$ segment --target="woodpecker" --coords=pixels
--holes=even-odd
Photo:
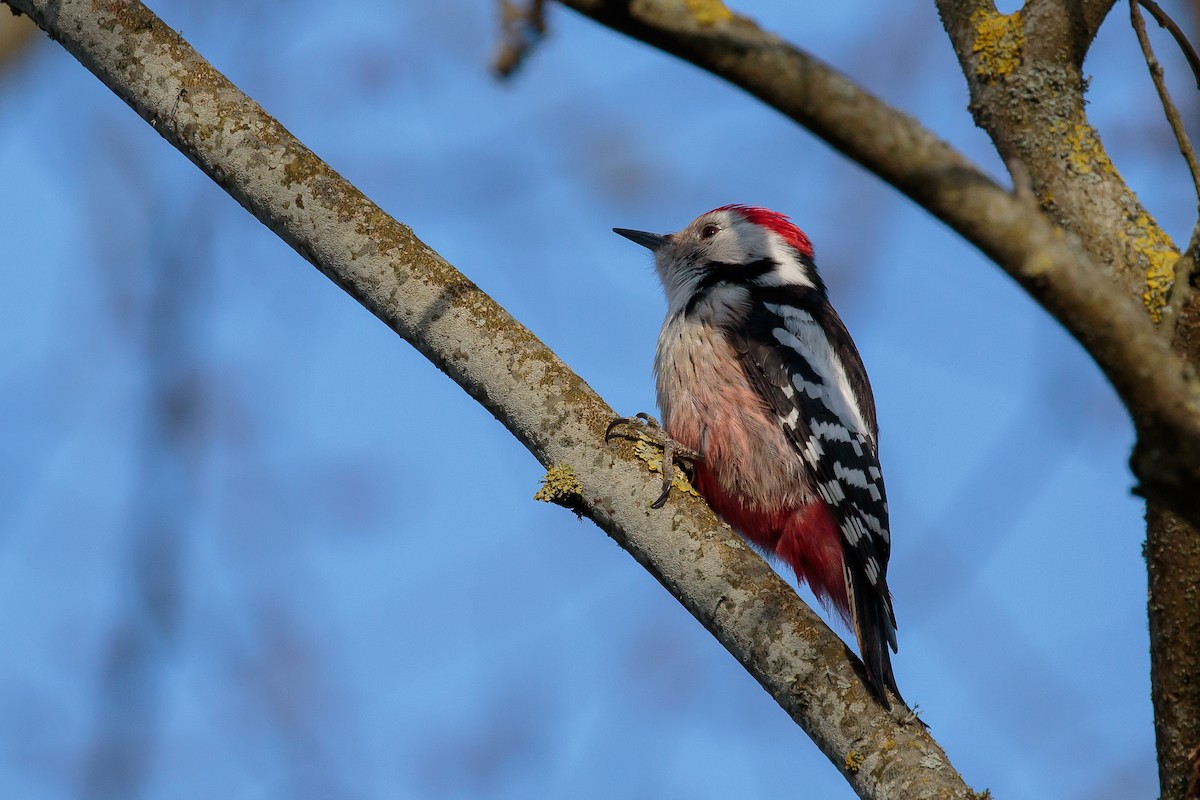
[[[695,486],[721,518],[756,546],[778,557],[854,630],[871,690],[890,709],[885,687],[899,698],[889,651],[897,651],[896,622],[886,576],[890,547],[888,510],[877,450],[878,429],[872,392],[861,358],[844,324],[830,304],[808,237],[784,215],[755,206],[727,205],[704,214],[677,233],[664,235],[619,228],[613,231],[651,250],[668,305],[654,363],[665,453],[663,504],[669,491],[671,457],[681,452],[692,464]]]

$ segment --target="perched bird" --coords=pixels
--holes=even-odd
[[[808,237],[784,215],[758,207],[731,204],[702,215],[676,234],[663,235],[618,228],[613,231],[652,250],[668,306],[655,357],[657,397],[665,433],[664,492],[655,505],[665,502],[670,486],[669,464],[681,452],[692,464],[696,488],[726,522],[757,546],[781,559],[851,626],[855,634],[871,689],[890,708],[885,688],[899,697],[888,650],[897,651],[895,618],[886,576],[890,547],[888,511],[877,450],[877,424],[873,396],[861,358],[845,326],[828,301]]]

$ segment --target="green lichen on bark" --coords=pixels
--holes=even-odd
[[[532,498],[538,501],[556,504],[573,511],[578,515],[582,514],[583,500],[582,495],[583,487],[572,467],[568,465],[556,465],[550,467],[542,480],[542,485]]]
[[[282,185],[287,188],[292,188],[296,183],[306,184],[317,175],[322,173],[326,168],[323,162],[310,151],[302,148],[293,148],[294,152],[288,154],[292,157],[287,159],[284,164]]]
[[[659,444],[644,439],[640,438],[634,445],[634,453],[649,466],[650,471],[662,474],[663,467],[663,452]],[[691,484],[681,469],[673,469],[672,487],[680,492],[694,496],[699,498],[699,493]]]

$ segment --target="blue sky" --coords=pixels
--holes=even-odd
[[[851,797],[841,777],[751,678],[644,571],[591,524],[532,500],[542,469],[505,430],[445,377],[250,217],[56,45],[42,42],[0,77],[0,171],[6,185],[0,301],[0,727],[0,796],[195,798]],[[521,319],[620,412],[653,409],[651,357],[664,306],[646,254],[609,231],[613,225],[666,232],[725,202],[759,203],[787,213],[810,235],[834,302],[854,334],[875,386],[895,543],[890,573],[901,631],[896,677],[970,784],[1004,798],[1153,796],[1156,784],[1149,692],[1141,503],[1129,495],[1131,426],[1111,390],[1082,350],[996,268],[906,200],[739,90],[552,5],[550,36],[514,80],[499,84],[486,69],[497,36],[490,2],[363,2],[347,10],[308,1],[173,2],[152,8],[310,147]],[[1002,169],[966,111],[966,87],[931,5],[806,7],[760,1],[736,7],[911,113],[999,177]],[[1195,201],[1122,12],[1107,22],[1089,61],[1091,114],[1118,168],[1177,242],[1189,234]],[[1164,39],[1159,54],[1190,108],[1183,64]]]

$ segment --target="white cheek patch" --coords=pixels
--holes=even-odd
[[[767,258],[775,263],[775,269],[758,278],[756,282],[762,286],[798,286],[814,288],[815,284],[807,269],[799,260],[794,250],[777,235],[759,226],[733,216],[727,223],[726,238],[716,260],[739,263]]]
[[[815,288],[815,284],[807,268],[798,259],[794,250],[777,236],[768,237],[767,256],[773,260],[777,266],[775,270],[759,279],[760,285],[769,286],[797,285],[809,288]]]
[[[723,228],[719,251],[713,254],[715,260],[731,263],[741,263],[756,260],[769,254],[770,241],[765,231],[758,226],[746,222],[738,217],[730,216],[718,223]]]

